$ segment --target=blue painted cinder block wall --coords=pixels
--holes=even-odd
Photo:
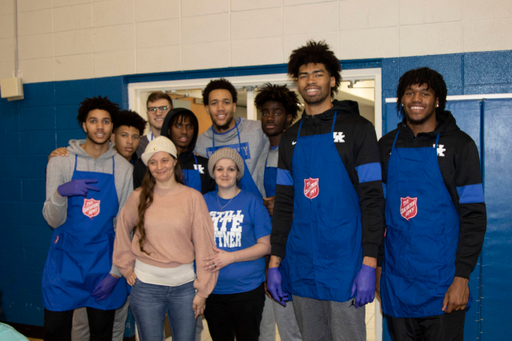
[[[57,147],[66,146],[70,139],[86,137],[76,121],[78,105],[84,98],[99,95],[106,96],[127,108],[127,93],[123,76],[99,79],[59,82],[36,83],[24,85],[25,100],[10,102],[4,99],[0,100],[0,139],[5,143],[0,150],[1,159],[0,176],[0,190],[2,194],[0,200],[0,304],[1,312],[0,321],[20,323],[41,326],[43,322],[43,310],[41,290],[41,278],[52,232],[42,216],[42,209],[45,198],[45,170],[49,153]]]
[[[21,101],[0,100],[0,137],[4,144],[0,151],[2,162],[0,169],[0,233],[0,295],[1,321],[41,326],[43,322],[43,310],[41,292],[41,277],[52,231],[42,217],[42,209],[45,196],[45,170],[48,154],[57,147],[66,146],[69,139],[84,137],[83,133],[76,121],[77,110],[80,102],[86,97],[101,95],[107,96],[124,108],[128,108],[127,83],[195,78],[210,78],[262,74],[286,73],[286,65],[276,65],[142,75],[124,76],[96,79],[28,84],[24,85],[25,99]],[[443,75],[448,86],[448,95],[492,93],[512,93],[512,50],[491,52],[456,54],[360,61],[342,61],[343,69],[382,67],[383,100],[388,97],[395,97],[399,77],[407,70],[418,67],[427,66],[437,70]],[[386,111],[383,103],[383,134],[395,128],[398,121],[395,110]],[[504,274],[508,284],[511,274]],[[511,231],[509,223],[505,223],[505,228]],[[502,254],[505,260],[512,254]]]

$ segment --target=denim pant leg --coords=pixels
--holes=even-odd
[[[166,310],[167,298],[169,287],[145,283],[137,279],[131,290],[130,302],[131,309],[138,326],[140,338],[145,341],[163,341],[163,329]]]
[[[167,299],[167,313],[170,325],[171,325],[172,337],[173,341],[194,341],[196,332],[196,323],[195,314],[192,306],[195,295],[195,291],[193,281],[176,287],[169,287],[169,293]]]

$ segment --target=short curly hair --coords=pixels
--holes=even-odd
[[[232,94],[233,103],[237,104],[237,92],[235,88],[232,84],[232,83],[227,80],[223,78],[219,78],[221,79],[212,80],[208,83],[202,93],[204,106],[207,106],[209,102],[209,95],[212,91],[220,89],[223,89],[228,91]]]
[[[255,97],[255,102],[257,109],[261,111],[264,104],[268,101],[275,101],[281,103],[285,108],[286,114],[291,114],[292,118],[291,122],[293,122],[296,118],[300,109],[300,103],[298,97],[296,93],[288,89],[286,85],[281,85],[283,86],[267,83],[265,85]]]
[[[290,56],[288,64],[287,72],[296,82],[298,79],[299,71],[300,67],[311,63],[316,64],[320,63],[324,65],[330,76],[335,78],[335,86],[331,90],[331,98],[336,93],[341,82],[341,70],[342,70],[340,62],[335,55],[329,48],[325,41],[316,42],[312,40],[309,40],[306,45],[294,50]]]
[[[434,91],[435,96],[439,102],[439,107],[436,107],[436,114],[444,111],[447,100],[446,101],[447,93],[447,89],[446,84],[441,74],[427,67],[423,67],[407,71],[400,77],[397,89],[397,99],[396,106],[399,118],[404,118],[404,110],[402,106],[402,99],[406,90],[409,86],[417,84],[420,85],[425,84]]]
[[[110,115],[114,127],[116,126],[119,112],[120,108],[118,104],[112,102],[106,97],[97,96],[99,97],[86,98],[80,105],[78,112],[77,120],[80,126],[85,122],[90,111],[97,109],[107,111]]]
[[[118,128],[122,126],[135,127],[139,132],[140,136],[143,136],[147,121],[143,118],[137,113],[133,111],[129,110],[120,110],[118,117],[117,122],[114,128],[114,134]]]

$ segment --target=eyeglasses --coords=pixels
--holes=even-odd
[[[156,113],[157,111],[164,112],[170,109],[170,106],[161,106],[159,107],[150,107],[147,109],[147,113]]]

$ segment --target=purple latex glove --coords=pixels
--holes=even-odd
[[[95,297],[95,301],[99,301],[107,299],[110,296],[119,280],[119,278],[114,277],[110,274],[109,274],[99,282],[96,286],[91,296]]]
[[[90,183],[95,183],[99,182],[95,179],[75,179],[77,180],[72,180],[59,186],[57,190],[59,194],[63,197],[78,196],[87,196],[88,190],[97,191],[101,190],[97,187],[87,185]]]
[[[286,307],[286,303],[288,300],[288,294],[283,293],[282,288],[282,277],[277,267],[268,269],[267,280],[267,291],[269,291],[272,296],[276,301]]]
[[[363,264],[360,270],[355,279],[352,287],[351,296],[353,297],[357,289],[357,296],[355,300],[355,308],[358,308],[360,306],[364,306],[365,304],[373,302],[375,296],[376,280],[376,269],[372,267]]]

